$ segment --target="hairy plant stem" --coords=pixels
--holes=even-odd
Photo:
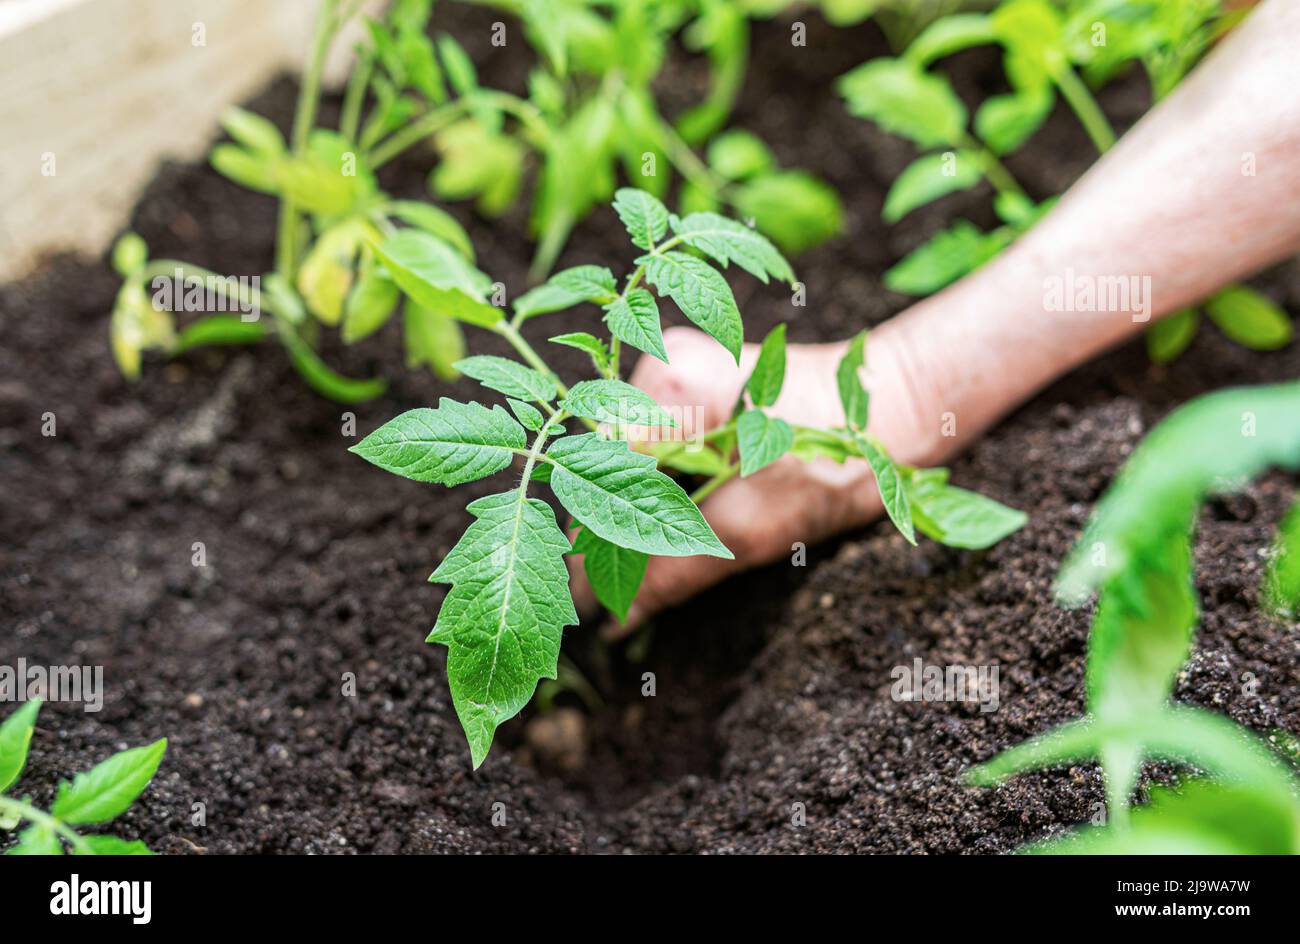
[[[84,838],[69,826],[53,816],[23,801],[0,795],[0,811],[6,811],[11,815],[48,828],[69,841],[77,851],[86,854],[94,854]]]
[[[546,363],[519,331],[512,322],[502,321],[490,329],[505,338],[511,345],[530,366],[554,380],[559,390],[559,394],[562,398],[567,395],[568,389],[553,370]]]
[[[1086,85],[1072,68],[1067,65],[1054,72],[1054,81],[1099,152],[1105,154],[1116,142],[1116,135],[1104,113]]]

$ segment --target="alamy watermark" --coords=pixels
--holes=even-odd
[[[1071,268],[1066,268],[1064,275],[1052,275],[1044,278],[1044,310],[1058,312],[1130,312],[1134,323],[1149,322],[1152,312],[1152,278],[1148,276],[1126,275],[1079,275]]]
[[[260,318],[260,276],[186,275],[182,267],[176,267],[172,274],[155,276],[151,282],[153,308],[158,311],[213,312],[238,312],[243,322],[257,322]]]
[[[103,705],[103,666],[90,666],[44,665],[29,664],[25,658],[19,658],[15,666],[0,664],[0,702],[25,702],[37,698],[50,702],[82,703],[84,712],[93,713],[100,711]]]
[[[1000,665],[949,665],[925,664],[919,656],[909,665],[894,666],[890,675],[895,681],[891,688],[891,697],[896,701],[933,702],[977,702],[982,713],[997,712],[1000,702]]]

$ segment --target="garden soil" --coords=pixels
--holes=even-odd
[[[1300,375],[1300,348],[1250,354],[1207,327],[1171,368],[1151,367],[1140,343],[1112,353],[1055,385],[1010,417],[954,466],[953,480],[1028,511],[1029,525],[989,552],[960,552],[925,541],[915,551],[883,522],[811,551],[805,567],[786,562],[740,577],[661,617],[633,643],[605,647],[592,623],[566,631],[565,650],[595,690],[584,700],[564,690],[546,715],[533,706],[503,728],[485,766],[474,772],[448,696],[444,649],[423,643],[445,590],[425,579],[469,523],[464,505],[500,482],[448,490],[394,478],[347,453],[344,409],[307,391],[276,344],[149,361],[138,384],[120,379],[107,348],[108,321],[117,283],[105,260],[55,256],[24,281],[0,288],[0,663],[103,665],[103,711],[53,704],[42,711],[22,789],[47,802],[58,780],[124,747],[167,736],[170,748],[151,789],[113,829],[165,853],[698,852],[1001,852],[1090,818],[1103,802],[1101,775],[1092,764],[1021,777],[998,789],[965,788],[959,776],[971,764],[1080,714],[1088,611],[1065,611],[1052,600],[1051,581],[1096,500],[1146,432],[1172,408],[1203,391]],[[886,319],[909,301],[882,288],[881,272],[956,215],[993,226],[987,190],[951,196],[889,228],[879,220],[884,191],[913,155],[910,146],[847,115],[831,87],[836,75],[887,49],[873,26],[834,31],[810,16],[807,47],[791,46],[788,20],[757,26],[753,65],[733,122],[762,134],[785,165],[811,168],[839,188],[848,216],[843,237],[796,260],[810,299],[788,328],[795,342],[839,338]],[[1256,605],[1269,537],[1294,493],[1293,480],[1274,475],[1204,509],[1195,548],[1203,621],[1176,697],[1226,714],[1261,733],[1300,732],[1297,627],[1270,622]],[[274,201],[242,190],[202,164],[163,165],[129,221],[153,251],[243,276],[263,272],[273,255]],[[326,354],[357,377],[380,371],[397,378],[385,398],[353,409],[362,434],[404,409],[478,391],[404,369],[397,324],[359,346]],[[918,658],[937,664],[999,665],[1000,707],[893,701],[890,670]],[[1081,130],[1061,110],[1010,164],[1036,198],[1063,191],[1095,159]],[[530,254],[524,208],[490,223],[459,207],[488,273],[520,292]],[[488,82],[521,88],[525,55],[491,47],[486,13],[440,6],[436,21],[470,46]],[[579,227],[560,264],[599,261],[623,270],[627,246],[615,215],[604,208]],[[757,339],[792,310],[780,289],[735,279],[749,339]],[[945,65],[969,103],[1003,89],[997,56],[972,50]],[[661,83],[667,109],[680,109],[701,95],[706,76],[698,62],[676,56]],[[1102,103],[1121,129],[1139,118],[1150,96],[1136,74],[1106,89]],[[420,197],[432,156],[413,153],[381,175],[392,192]],[[1287,263],[1251,283],[1300,312],[1300,267]],[[296,87],[282,78],[250,104],[287,126]],[[475,350],[505,354],[494,338],[472,335]],[[654,672],[656,696],[642,697],[643,673]],[[41,435],[45,413],[54,414],[57,436]],[[559,362],[569,377],[582,368],[576,357]]]

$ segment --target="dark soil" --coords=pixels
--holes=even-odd
[[[963,768],[1080,713],[1087,612],[1064,612],[1051,601],[1050,581],[1097,497],[1154,421],[1201,391],[1300,374],[1300,349],[1252,355],[1208,329],[1171,369],[1152,369],[1139,345],[1113,354],[1050,389],[1003,424],[954,468],[955,480],[1028,510],[1030,525],[986,554],[909,547],[883,524],[815,552],[806,567],[778,566],[735,580],[658,619],[648,646],[603,649],[590,625],[568,631],[566,649],[600,691],[602,703],[577,715],[569,693],[543,724],[569,729],[568,757],[545,746],[535,707],[503,729],[489,761],[475,774],[450,704],[442,649],[422,643],[444,592],[424,579],[466,526],[465,503],[495,484],[446,491],[386,476],[347,453],[340,408],[308,392],[275,346],[150,363],[134,387],[117,376],[106,342],[116,282],[104,261],[56,257],[23,283],[0,288],[0,614],[0,663],[104,665],[107,701],[98,715],[60,704],[44,709],[23,786],[44,802],[58,780],[117,749],[167,735],[171,747],[153,787],[116,828],[165,852],[843,851],[998,852],[1088,818],[1103,794],[1094,766],[1023,777],[996,791],[963,788]],[[847,116],[829,86],[834,77],[885,47],[872,26],[836,33],[811,18],[808,48],[790,47],[786,22],[757,28],[754,68],[734,123],[762,132],[786,163],[823,173],[844,195],[849,233],[797,262],[813,303],[789,329],[795,341],[841,337],[899,311],[908,301],[880,288],[882,270],[958,213],[991,226],[988,192],[953,196],[889,229],[878,218],[886,185],[912,155],[907,145]],[[1206,509],[1196,546],[1204,623],[1177,697],[1225,712],[1256,730],[1300,732],[1300,694],[1294,628],[1269,623],[1255,605],[1263,551],[1294,486],[1274,476]],[[227,273],[259,274],[272,258],[274,203],[230,184],[202,165],[164,166],[130,221],[158,256],[179,256]],[[1001,665],[1001,710],[982,715],[974,705],[898,703],[889,698],[892,666],[926,662]],[[381,370],[398,379],[387,398],[355,409],[362,433],[403,409],[473,390],[402,370],[400,338],[393,331],[332,357],[355,374]],[[1037,197],[1063,190],[1093,159],[1085,138],[1067,114],[1059,114],[1011,164]],[[482,266],[519,292],[530,253],[521,210],[505,221],[472,224]],[[622,233],[606,210],[581,226],[563,260],[621,262]],[[490,48],[482,14],[461,11],[455,29],[493,80],[518,84],[523,64]],[[997,59],[975,51],[950,64],[960,88],[975,97],[1000,89]],[[789,308],[785,300],[739,281],[750,338],[757,338]],[[1149,96],[1136,76],[1109,88],[1102,102],[1121,127],[1140,116]],[[1300,311],[1300,268],[1287,264],[1253,283]],[[384,174],[391,190],[418,197],[429,162],[418,155]],[[285,124],[295,89],[282,80],[251,105]],[[702,76],[683,66],[669,80],[684,103]],[[644,671],[656,673],[657,697],[640,696]],[[57,437],[41,436],[43,413],[56,414]],[[205,543],[207,566],[192,566],[193,542]],[[1241,694],[1244,672],[1258,677],[1257,693]],[[355,674],[356,697],[344,695],[345,674]]]

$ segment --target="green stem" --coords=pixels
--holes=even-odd
[[[665,150],[671,164],[694,185],[717,199],[723,199],[730,183],[701,160],[690,146],[670,124],[660,120],[660,130]]]
[[[325,58],[338,27],[335,14],[338,0],[324,0],[317,21],[311,52],[297,102],[291,137],[291,152],[297,156],[303,151],[315,119],[320,97],[320,87]],[[297,233],[299,222],[299,212],[293,200],[285,196],[281,203],[277,231],[276,256],[276,271],[292,285],[297,263]]]
[[[542,236],[529,271],[529,280],[534,283],[542,281],[550,273],[562,250],[573,227],[572,215],[568,213],[559,213],[552,221]]]
[[[1067,65],[1058,70],[1053,77],[1063,96],[1080,121],[1099,153],[1104,153],[1116,144],[1116,136],[1104,113],[1084,82],[1080,79],[1073,69]]]
[[[369,81],[373,68],[373,61],[368,56],[355,64],[347,86],[340,121],[340,132],[349,142],[356,143],[361,111]]]
[[[370,152],[368,163],[372,169],[377,169],[395,158],[408,149],[451,124],[464,113],[464,99],[459,99],[434,109],[395,133],[379,144]]]
[[[971,136],[965,135],[960,143],[962,147],[977,152],[984,175],[991,185],[1001,194],[1027,199],[1027,195],[1020,184],[992,150]]]
[[[77,832],[57,818],[23,801],[0,795],[0,811],[5,811],[22,819],[48,828],[66,839],[80,852],[87,854],[92,853],[89,844]]]
[[[516,328],[513,324],[503,321],[491,329],[506,339],[511,345],[530,366],[553,379],[556,383],[561,398],[567,395],[568,389]]]
[[[716,474],[693,492],[690,496],[691,500],[697,505],[701,503],[719,487],[732,479],[739,471],[739,464],[730,466],[726,469]]]

